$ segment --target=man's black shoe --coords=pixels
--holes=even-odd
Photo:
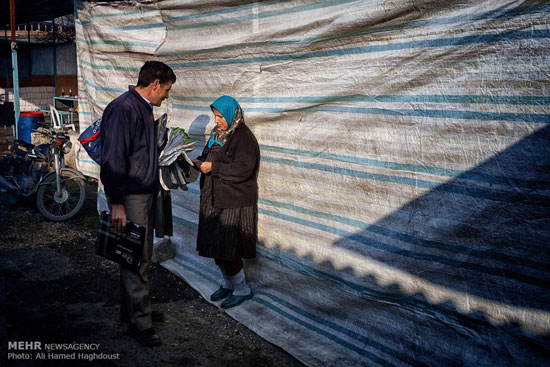
[[[162,344],[162,342],[160,338],[155,332],[152,328],[142,331],[137,331],[131,326],[128,331],[140,344],[147,347],[151,347],[158,346]]]

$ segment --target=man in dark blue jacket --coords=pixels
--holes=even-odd
[[[148,273],[152,257],[154,214],[153,201],[158,188],[158,175],[157,128],[153,115],[153,106],[160,106],[163,100],[168,98],[171,86],[177,80],[173,70],[166,64],[156,61],[147,61],[140,70],[137,86],[133,87],[110,103],[103,113],[101,130],[102,148],[100,176],[111,207],[112,227],[119,233],[125,230],[127,219],[146,227],[146,238],[139,271],[135,272],[121,265],[121,320],[130,322],[129,330],[140,343],[147,346],[161,345],[161,340],[152,328],[152,313]]]

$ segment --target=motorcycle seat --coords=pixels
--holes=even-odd
[[[23,140],[14,140],[12,144],[10,145],[9,149],[11,153],[17,156],[21,156],[23,157],[27,155],[35,146],[34,145]]]

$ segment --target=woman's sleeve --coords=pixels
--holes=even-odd
[[[232,162],[213,162],[212,167],[212,176],[218,178],[231,182],[242,182],[248,180],[255,172],[259,157],[259,149],[257,141],[253,137],[250,139],[242,139],[234,149],[232,153],[235,157]]]

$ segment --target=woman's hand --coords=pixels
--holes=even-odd
[[[204,162],[200,165],[200,169],[202,173],[207,174],[211,172],[212,168],[212,162]]]

